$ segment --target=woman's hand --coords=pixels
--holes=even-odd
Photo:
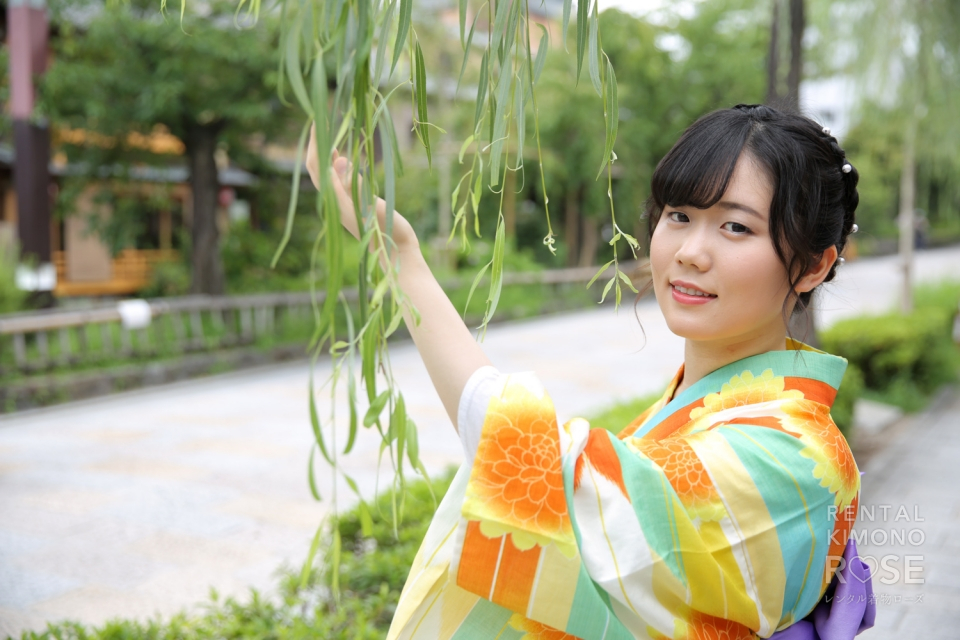
[[[352,165],[334,149],[333,154],[333,166],[330,173],[330,182],[334,190],[339,205],[341,222],[346,230],[359,240],[360,235],[351,195]],[[410,249],[419,249],[419,243],[411,224],[397,212],[393,211],[393,220],[392,239],[400,253]],[[311,179],[316,188],[320,189],[319,170],[319,160],[315,140],[315,125],[311,125],[307,153],[306,166]],[[382,198],[376,197],[375,210],[381,230],[386,231],[386,203]]]

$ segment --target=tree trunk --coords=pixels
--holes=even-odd
[[[908,315],[913,309],[912,275],[914,258],[915,224],[914,214],[916,191],[915,144],[917,124],[917,117],[911,112],[908,120],[906,133],[904,141],[900,187],[900,209],[898,218],[899,226],[899,251],[902,264],[903,275],[901,297],[901,312]]]
[[[765,103],[772,106],[776,104],[779,99],[778,86],[779,64],[780,55],[779,52],[779,12],[780,0],[773,0],[772,14],[770,30],[770,38],[767,65],[767,91]]]
[[[578,266],[583,267],[591,266],[595,263],[597,252],[597,248],[599,232],[598,229],[599,224],[597,219],[590,217],[583,217],[583,235],[578,263]]]
[[[566,262],[566,266],[571,267],[575,266],[578,261],[580,243],[579,239],[580,221],[580,214],[579,210],[580,204],[580,188],[566,191],[565,202],[565,221],[564,234],[566,242],[568,248]]]
[[[224,279],[219,247],[219,233],[216,220],[219,190],[218,173],[214,155],[221,122],[212,124],[188,126],[186,144],[189,166],[193,208],[192,215],[192,273],[191,292],[217,295],[224,294]]]
[[[790,14],[790,65],[787,78],[787,106],[797,112],[800,110],[799,95],[803,64],[802,55],[802,43],[805,27],[805,0],[790,0],[789,8]]]

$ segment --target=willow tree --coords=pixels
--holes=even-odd
[[[898,220],[903,271],[901,307],[904,312],[912,310],[912,273],[918,156],[960,167],[960,122],[957,118],[960,108],[960,6],[955,0],[894,0],[878,3],[849,0],[831,7],[834,25],[841,30],[834,39],[854,44],[856,48],[847,58],[846,68],[858,81],[858,93],[862,102],[881,105],[899,130],[901,164]],[[851,53],[847,46],[841,48],[841,54]]]
[[[320,164],[320,185],[315,208],[323,223],[314,249],[328,264],[322,281],[315,283],[317,324],[310,346],[314,359],[328,352],[333,363],[331,395],[342,381],[347,388],[349,413],[337,428],[317,411],[313,375],[309,383],[310,415],[316,442],[311,453],[310,485],[319,500],[313,473],[314,451],[339,471],[338,456],[350,453],[361,427],[375,430],[402,486],[405,464],[423,473],[416,428],[406,413],[404,398],[392,375],[386,343],[402,321],[401,306],[409,304],[398,286],[395,271],[378,267],[392,250],[392,218],[382,230],[372,212],[377,196],[385,199],[388,212],[394,209],[397,180],[404,169],[389,105],[396,100],[410,99],[413,110],[413,128],[430,162],[440,130],[430,121],[426,60],[431,57],[431,42],[421,39],[412,20],[416,0],[282,0],[279,4],[280,38],[279,95],[302,108],[305,122],[298,143],[299,168],[313,123]],[[539,133],[538,82],[550,46],[569,47],[576,58],[576,75],[569,82],[589,82],[602,99],[603,155],[590,172],[606,184],[614,235],[610,244],[626,243],[636,249],[637,241],[617,226],[611,190],[618,121],[617,84],[613,66],[602,48],[597,0],[583,0],[575,9],[575,35],[567,42],[568,27],[574,18],[572,0],[563,0],[561,43],[551,43],[548,30],[531,19],[530,0],[459,0],[459,37],[464,57],[459,76],[476,67],[473,130],[462,142],[459,155],[464,170],[452,193],[453,221],[451,239],[477,230],[481,196],[499,200],[493,257],[477,274],[473,289],[486,277],[486,308],[480,335],[497,308],[502,284],[505,237],[503,206],[508,174],[527,170],[546,192]],[[362,246],[370,247],[358,268],[359,295],[355,304],[349,304],[344,293],[344,234],[329,175],[334,148],[352,162],[355,210]],[[620,270],[615,251],[612,259],[596,276],[613,267],[603,291],[619,300],[625,287],[633,288],[627,275]],[[274,259],[278,259],[291,230],[301,174],[294,174],[287,234]],[[543,198],[548,231],[542,242],[552,251],[556,250],[549,198]],[[257,16],[260,0],[239,0],[238,17]],[[538,161],[532,169],[523,166],[528,135]],[[340,542],[334,526],[334,558]],[[375,170],[374,161],[382,156],[382,172]],[[340,473],[350,487],[358,491],[352,479]]]

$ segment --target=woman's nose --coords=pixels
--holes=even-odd
[[[709,247],[709,240],[706,236],[706,230],[699,228],[691,228],[684,236],[683,240],[678,249],[675,256],[677,262],[704,271],[710,268],[711,263]]]

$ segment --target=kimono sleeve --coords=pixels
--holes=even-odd
[[[706,431],[655,441],[633,438],[623,441],[579,418],[560,426],[549,398],[535,377],[499,377],[489,401],[462,510],[464,521],[451,571],[458,585],[528,619],[580,638],[622,637],[681,638],[714,637],[742,638],[767,637],[806,615],[816,604],[833,575],[827,564],[837,519],[851,488],[838,481],[822,442],[786,430],[748,424],[717,425]],[[840,532],[839,558],[850,528]],[[853,502],[859,489],[858,473]]]

